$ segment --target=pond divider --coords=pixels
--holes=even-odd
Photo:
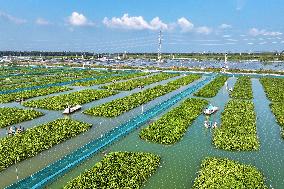
[[[31,189],[42,188],[59,177],[63,175],[68,171],[81,163],[92,156],[97,152],[108,145],[120,138],[127,135],[128,133],[142,125],[147,123],[151,119],[172,106],[200,88],[204,85],[209,82],[215,78],[217,74],[213,74],[194,85],[166,100],[141,114],[131,119],[125,123],[113,129],[99,138],[92,141],[51,164],[40,170],[32,175],[25,178],[5,188],[8,189],[15,189],[19,188],[24,189]]]

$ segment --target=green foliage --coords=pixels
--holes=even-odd
[[[53,110],[62,110],[68,106],[69,105],[71,106],[80,105],[96,100],[108,97],[109,96],[117,94],[118,93],[114,91],[102,90],[87,89],[85,90],[79,91],[61,95],[57,96],[54,96],[41,99],[28,101],[22,105],[37,108],[41,108]]]
[[[249,165],[241,164],[237,162],[227,159],[213,157],[209,157],[202,161],[201,169],[198,173],[198,177],[195,179],[194,184],[192,188],[197,189],[221,189],[225,188],[246,189],[269,189],[265,184],[265,179],[263,175],[256,167]]]
[[[188,99],[179,106],[175,108],[147,127],[141,130],[140,135],[139,133],[140,138],[145,140],[167,145],[169,144],[173,144],[179,141],[183,136],[187,129],[195,119],[199,116],[203,108],[209,103],[205,100],[201,99]]]
[[[242,151],[259,150],[259,141],[257,136],[256,123],[256,115],[254,111],[254,105],[252,102],[240,100],[230,100],[226,106],[224,112],[222,112],[221,121],[221,127],[214,130],[213,138],[213,142],[216,147],[221,149],[234,151],[235,150]]]
[[[260,81],[263,86],[267,96],[268,97],[270,101],[275,102],[284,102],[284,79],[282,78],[261,78]]]
[[[70,70],[66,69],[51,75],[47,72],[46,74],[41,74],[35,77],[35,75],[29,75],[18,77],[9,77],[2,81],[1,82],[0,87],[1,85],[0,91],[5,90],[15,89],[29,87],[37,86],[56,83],[60,82],[64,82],[72,80],[76,80],[86,78],[90,78],[105,75],[109,75],[109,74],[88,70],[79,71],[75,70]]]
[[[143,184],[156,170],[160,162],[160,157],[156,155],[150,153],[140,152],[112,152],[99,162],[91,169],[72,180],[64,187],[64,189],[91,188],[115,188],[113,189],[122,188],[141,188]]]
[[[216,78],[211,82],[204,87],[193,95],[200,97],[211,98],[217,95],[218,92],[227,80],[230,77],[226,76],[219,76]]]
[[[271,109],[275,116],[279,124],[282,128],[281,134],[283,139],[284,139],[284,79],[282,78],[261,78],[260,81],[262,84],[264,88],[266,95],[272,103],[270,105]]]
[[[251,82],[250,77],[242,76],[243,77],[239,77],[235,85],[232,94],[231,92],[231,97],[237,99],[249,100],[253,99],[252,85]]]
[[[53,87],[41,89],[32,90],[28,90],[20,92],[13,93],[7,94],[0,94],[0,103],[5,103],[14,101],[18,99],[27,99],[39,96],[42,96],[54,93],[62,92],[64,91],[71,90],[71,88],[65,87],[60,87],[56,86],[58,87]]]
[[[0,171],[4,170],[7,167],[15,163],[15,161],[19,162],[20,161],[36,155],[42,151],[50,148],[55,145],[60,143],[81,133],[87,131],[92,125],[69,119],[57,119],[57,120],[35,127],[31,129],[27,129],[26,131],[20,134],[15,135],[11,137],[7,137],[0,139]]]
[[[99,79],[87,81],[74,83],[73,86],[91,86],[101,84],[112,82],[116,81],[129,79],[142,76],[148,75],[148,73],[140,72],[137,73],[129,74],[117,76],[113,76]]]
[[[4,107],[5,108],[0,108],[0,128],[6,127],[11,125],[19,123],[24,121],[31,120],[38,117],[43,115],[43,113],[33,110],[28,110],[16,108]]]
[[[271,109],[275,116],[280,126],[282,126],[282,137],[284,140],[284,104],[282,103],[273,103],[269,106],[271,106]]]
[[[129,96],[111,101],[103,104],[99,106],[83,111],[87,114],[96,116],[113,117],[121,115],[121,114],[141,105],[146,103],[156,98],[166,94],[175,90],[181,87],[190,83],[195,80],[200,78],[200,76],[198,75],[188,75],[190,76],[183,77],[169,83],[165,85],[159,85],[155,87],[148,89],[145,90],[138,93],[135,93]]]
[[[150,76],[143,78],[133,79],[128,81],[117,83],[112,84],[104,86],[101,87],[103,88],[113,90],[131,90],[136,88],[139,86],[144,86],[149,85],[153,83],[168,79],[172,77],[174,77],[178,75],[176,74],[172,74],[162,73],[158,73],[160,74]]]

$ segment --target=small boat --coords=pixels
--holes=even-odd
[[[66,108],[63,112],[63,114],[70,114],[76,111],[81,109],[83,107],[79,105],[76,105],[76,106],[69,108],[71,107]]]
[[[203,113],[206,115],[210,115],[218,111],[220,109],[218,107],[214,106],[213,106],[210,104],[208,108],[205,109]]]

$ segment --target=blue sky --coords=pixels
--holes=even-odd
[[[284,0],[278,0],[95,0],[0,0],[0,50],[25,50],[68,51],[115,52],[156,52],[158,47],[158,33],[162,29],[163,37],[162,52],[195,52],[212,51],[216,52],[267,51],[284,50]]]

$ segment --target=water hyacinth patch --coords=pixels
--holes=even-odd
[[[25,106],[37,108],[42,108],[52,110],[61,110],[65,109],[69,105],[71,106],[80,105],[96,100],[97,100],[111,96],[116,94],[119,93],[114,91],[102,90],[87,89],[85,90],[79,91],[61,95],[57,96],[54,96],[41,99],[28,101],[23,104]]]
[[[261,78],[260,81],[264,88],[266,94],[269,100],[273,102],[280,102],[284,103],[284,79],[282,78]]]
[[[211,82],[205,86],[200,90],[193,95],[200,97],[211,98],[217,95],[218,92],[227,80],[230,77],[226,76],[219,76],[216,78]]]
[[[253,99],[252,85],[250,77],[242,76],[243,77],[239,77],[230,96],[235,99],[238,99],[249,100]]]
[[[0,171],[15,163],[36,155],[41,152],[50,148],[55,145],[60,143],[81,133],[86,131],[93,125],[85,123],[69,119],[66,119],[58,119],[54,121],[32,128],[33,129],[28,129],[24,132],[20,134],[17,134],[11,137],[7,137],[0,139]]]
[[[254,111],[254,105],[251,101],[235,100],[230,100],[226,106],[224,112],[222,112],[221,121],[221,127],[214,130],[213,135],[213,144],[218,148],[226,150],[230,150],[235,151],[233,150],[243,151],[258,150],[260,145],[257,135],[256,124],[256,115]]]
[[[32,90],[28,90],[20,92],[5,94],[0,94],[0,103],[5,103],[14,101],[18,99],[27,99],[35,97],[42,96],[55,93],[71,90],[71,88],[58,86],[57,87],[53,87],[41,89]]]
[[[92,188],[115,188],[113,189],[122,188],[141,188],[143,184],[156,170],[160,162],[160,157],[156,155],[150,153],[140,152],[110,152],[104,159],[97,163],[96,163],[94,167],[69,182],[63,189]]]
[[[159,85],[152,88],[147,89],[138,93],[135,93],[126,97],[114,100],[110,102],[108,102],[96,107],[88,109],[89,110],[84,111],[85,114],[97,116],[112,117],[118,116],[130,110],[148,102],[156,98],[166,94],[175,90],[181,87],[182,86],[187,85],[195,80],[199,79],[201,77],[198,75],[191,75],[184,77],[168,83],[169,84],[163,85]]]
[[[140,138],[145,140],[162,144],[173,144],[179,141],[183,136],[187,129],[194,120],[199,116],[203,109],[208,103],[206,100],[200,99],[187,99],[179,106],[175,108],[147,127],[141,130],[140,135],[139,133]]]
[[[198,175],[194,182],[193,189],[218,189],[225,188],[248,189],[269,189],[265,184],[265,179],[263,175],[256,167],[249,165],[241,164],[232,160],[220,158],[213,157],[209,157],[202,161],[200,172],[199,170]]]
[[[125,80],[126,79],[130,79],[132,78],[144,76],[149,74],[150,73],[139,72],[137,73],[130,74],[124,75],[120,75],[116,76],[114,75],[109,77],[97,79],[96,80],[92,80],[80,82],[77,82],[71,85],[75,86],[91,86],[101,84],[107,83],[115,81]]]
[[[5,108],[0,108],[0,128],[6,127],[11,125],[19,123],[24,121],[31,120],[38,117],[43,115],[43,113],[34,110],[22,109],[17,108],[3,107]]]
[[[168,79],[172,77],[179,76],[176,74],[170,74],[164,73],[160,73],[155,75],[154,75],[143,78],[140,78],[127,81],[118,83],[110,84],[111,85],[102,86],[101,88],[113,90],[131,90],[136,88],[139,86],[144,86],[149,85],[153,83]]]
[[[272,103],[270,106],[272,111],[274,114],[279,124],[282,128],[281,130],[283,131],[281,131],[282,135],[281,133],[283,140],[284,138],[284,103]]]

